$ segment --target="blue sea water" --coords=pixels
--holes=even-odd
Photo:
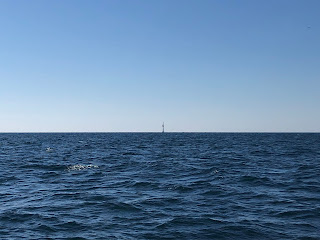
[[[114,133],[66,133],[8,134],[2,133],[0,139],[0,239],[320,239],[320,134],[294,133]]]

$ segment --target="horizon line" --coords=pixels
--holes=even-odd
[[[7,132],[0,132],[0,134],[13,133],[13,134],[32,133],[82,133],[158,133],[162,134],[164,133],[161,131],[23,131],[19,132],[9,131]],[[165,133],[320,133],[320,131],[166,131],[168,132],[163,132]]]

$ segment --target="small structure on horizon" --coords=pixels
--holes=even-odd
[[[162,133],[164,133],[164,123],[163,121],[162,128]]]

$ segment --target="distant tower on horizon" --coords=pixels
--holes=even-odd
[[[163,121],[162,128],[162,133],[164,133],[164,123]]]

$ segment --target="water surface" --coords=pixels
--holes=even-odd
[[[0,239],[320,239],[320,134],[214,133],[79,133],[6,134],[2,133],[0,139]]]

